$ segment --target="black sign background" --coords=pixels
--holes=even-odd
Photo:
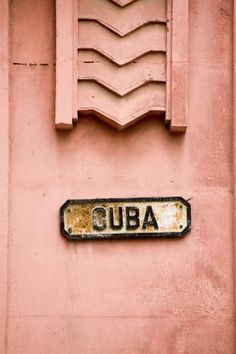
[[[190,230],[191,226],[191,205],[184,198],[180,197],[161,197],[157,198],[120,198],[98,199],[76,199],[68,200],[61,206],[60,211],[60,230],[61,234],[69,240],[81,240],[104,239],[115,239],[150,238],[164,238],[168,237],[171,238],[178,237],[182,237]],[[187,214],[187,225],[184,229],[179,232],[157,233],[159,232],[147,233],[118,233],[102,234],[102,232],[93,235],[89,234],[77,235],[73,234],[69,234],[65,229],[64,216],[64,212],[66,208],[70,205],[79,204],[87,204],[91,203],[93,204],[110,203],[119,202],[123,203],[132,202],[147,202],[179,202],[186,206]]]

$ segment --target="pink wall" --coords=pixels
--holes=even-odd
[[[54,131],[55,43],[54,20],[54,2],[50,0],[13,0],[10,7],[11,27],[9,146],[9,225],[5,226],[3,217],[0,226],[4,237],[8,226],[8,237],[1,240],[1,292],[1,353],[6,354],[111,354],[137,354],[200,354],[211,353],[234,354],[234,309],[232,217],[233,166],[232,55],[232,34],[233,0],[190,0],[189,126],[185,135],[169,133],[160,119],[150,117],[122,132],[117,131],[93,117],[80,118],[77,127],[72,132]],[[66,199],[73,198],[166,196],[181,195],[187,199],[191,197],[193,227],[191,233],[181,240],[136,240],[70,243],[61,237],[59,232],[58,209]],[[1,148],[4,179],[7,175],[7,124],[5,119],[1,124],[6,146]],[[3,205],[6,211],[7,189],[1,188]],[[4,298],[7,282],[7,294]],[[5,92],[2,84],[1,93]]]

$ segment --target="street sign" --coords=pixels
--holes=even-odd
[[[182,237],[191,229],[191,208],[189,203],[181,197],[162,197],[160,198],[96,199],[90,200],[69,200],[64,203],[60,209],[60,224],[61,234],[69,240],[109,239],[130,238],[150,238],[173,237]]]

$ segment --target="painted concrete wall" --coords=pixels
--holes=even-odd
[[[7,252],[6,271],[2,279],[2,290],[7,281],[6,316],[6,333],[1,332],[2,354],[117,354],[183,354],[231,354],[235,353],[232,218],[233,193],[233,173],[232,40],[233,0],[190,0],[189,126],[186,133],[178,135],[169,132],[160,118],[150,117],[122,132],[117,131],[93,117],[80,118],[76,128],[72,132],[54,131],[55,57],[54,4],[52,0],[12,0],[10,8],[11,35],[10,58],[9,173],[9,229],[5,255]],[[73,198],[166,196],[181,195],[191,201],[193,226],[190,234],[179,240],[134,240],[70,243],[61,237],[59,232],[58,209],[66,199]]]

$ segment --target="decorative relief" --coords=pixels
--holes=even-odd
[[[188,17],[188,1],[178,0],[172,1],[166,0],[57,0],[57,49],[56,72],[56,126],[61,129],[72,128],[79,115],[92,113],[117,128],[122,129],[150,114],[160,115],[165,114],[166,120],[172,130],[182,131],[186,129],[187,85],[188,37],[187,33]]]

